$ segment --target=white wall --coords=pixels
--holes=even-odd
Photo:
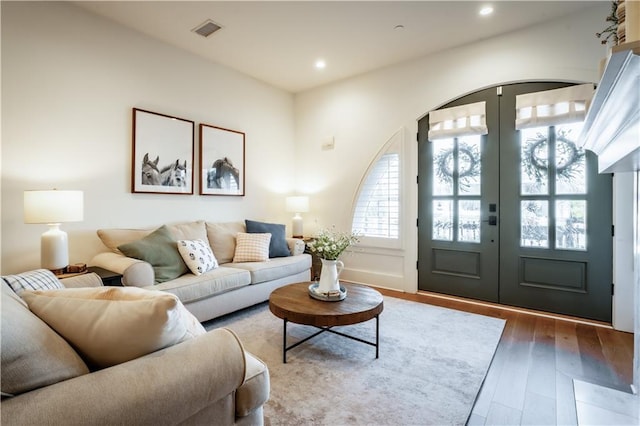
[[[172,221],[199,219],[215,221],[254,219],[289,223],[289,214],[284,212],[284,197],[292,191],[294,155],[293,96],[224,67],[204,60],[89,13],[69,3],[2,2],[2,229],[2,274],[13,273],[39,266],[40,235],[46,230],[46,225],[27,225],[23,223],[23,191],[30,189],[77,189],[85,191],[84,222],[62,224],[69,235],[70,261],[88,263],[94,254],[104,249],[94,232],[99,228],[153,226]],[[131,110],[133,106],[196,121],[196,161],[197,166],[197,124],[201,122],[246,132],[246,197],[132,194],[130,190],[131,166]],[[194,187],[196,195],[199,187],[196,181]]]
[[[634,304],[630,302],[634,300],[634,236],[633,229],[634,217],[633,206],[635,173],[615,173],[613,180],[614,195],[613,206],[615,232],[614,243],[614,274],[613,281],[615,288],[613,299],[613,314],[612,323],[615,329],[628,332],[634,332]]]
[[[440,53],[296,95],[295,102],[296,139],[298,152],[297,162],[307,165],[297,175],[298,189],[311,195],[311,212],[306,215],[307,227],[325,227],[333,224],[342,229],[350,229],[351,205],[343,200],[352,200],[363,173],[382,145],[401,127],[406,130],[408,168],[405,181],[404,249],[395,252],[395,258],[381,257],[378,251],[371,253],[359,251],[343,258],[346,268],[342,277],[409,292],[417,291],[417,234],[416,230],[417,204],[416,182],[417,168],[417,119],[450,100],[486,87],[505,83],[530,80],[553,80],[579,82],[597,82],[599,61],[607,53],[594,34],[601,28],[610,8],[605,4],[600,4],[580,14],[496,38]],[[335,137],[335,150],[321,151],[322,140],[330,136]]]
[[[635,172],[635,176],[633,188],[633,214],[634,220],[633,224],[634,246],[633,252],[634,254],[634,301],[635,313],[640,312],[640,172]],[[640,391],[640,315],[636,314],[634,318],[634,349],[633,372],[634,393],[639,395]],[[640,398],[637,403],[640,407]]]

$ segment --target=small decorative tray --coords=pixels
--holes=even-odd
[[[323,301],[340,301],[346,298],[347,290],[340,284],[340,291],[331,292],[327,293],[318,291],[319,284],[316,282],[309,285],[309,294],[312,298]]]

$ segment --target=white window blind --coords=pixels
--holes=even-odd
[[[563,88],[531,93],[516,96],[516,119],[515,126],[517,130],[534,127],[550,126],[575,122],[584,121],[587,110],[587,106],[593,96],[594,90],[593,84],[583,84]]]
[[[483,135],[488,133],[488,129],[486,123],[486,101],[436,110],[429,112],[429,126],[428,139],[431,140],[473,135]]]
[[[369,168],[359,187],[353,211],[352,224],[352,231],[358,233],[364,237],[369,237],[389,239],[399,239],[400,233],[400,183],[402,131],[399,131],[383,148]]]

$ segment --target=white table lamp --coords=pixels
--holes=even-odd
[[[303,238],[303,220],[300,213],[309,212],[309,198],[306,196],[292,196],[286,198],[286,210],[289,212],[294,212],[295,214],[292,220],[292,236],[295,238]]]
[[[48,224],[49,230],[41,235],[41,267],[58,273],[69,265],[68,252],[68,242],[67,233],[60,229],[60,224],[66,222],[83,221],[83,191],[53,190],[37,190],[24,192],[24,222],[30,224]]]

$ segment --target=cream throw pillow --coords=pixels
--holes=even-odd
[[[271,233],[243,233],[239,232],[236,236],[236,243],[235,254],[233,260],[234,263],[247,262],[252,262],[269,261],[269,248],[271,237]]]
[[[193,315],[186,309],[175,295],[161,291],[147,290],[134,287],[103,287],[37,291],[24,291],[21,296],[27,303],[31,311],[40,318],[77,349],[87,362],[96,367],[103,368],[128,361],[205,333],[205,330]]]

